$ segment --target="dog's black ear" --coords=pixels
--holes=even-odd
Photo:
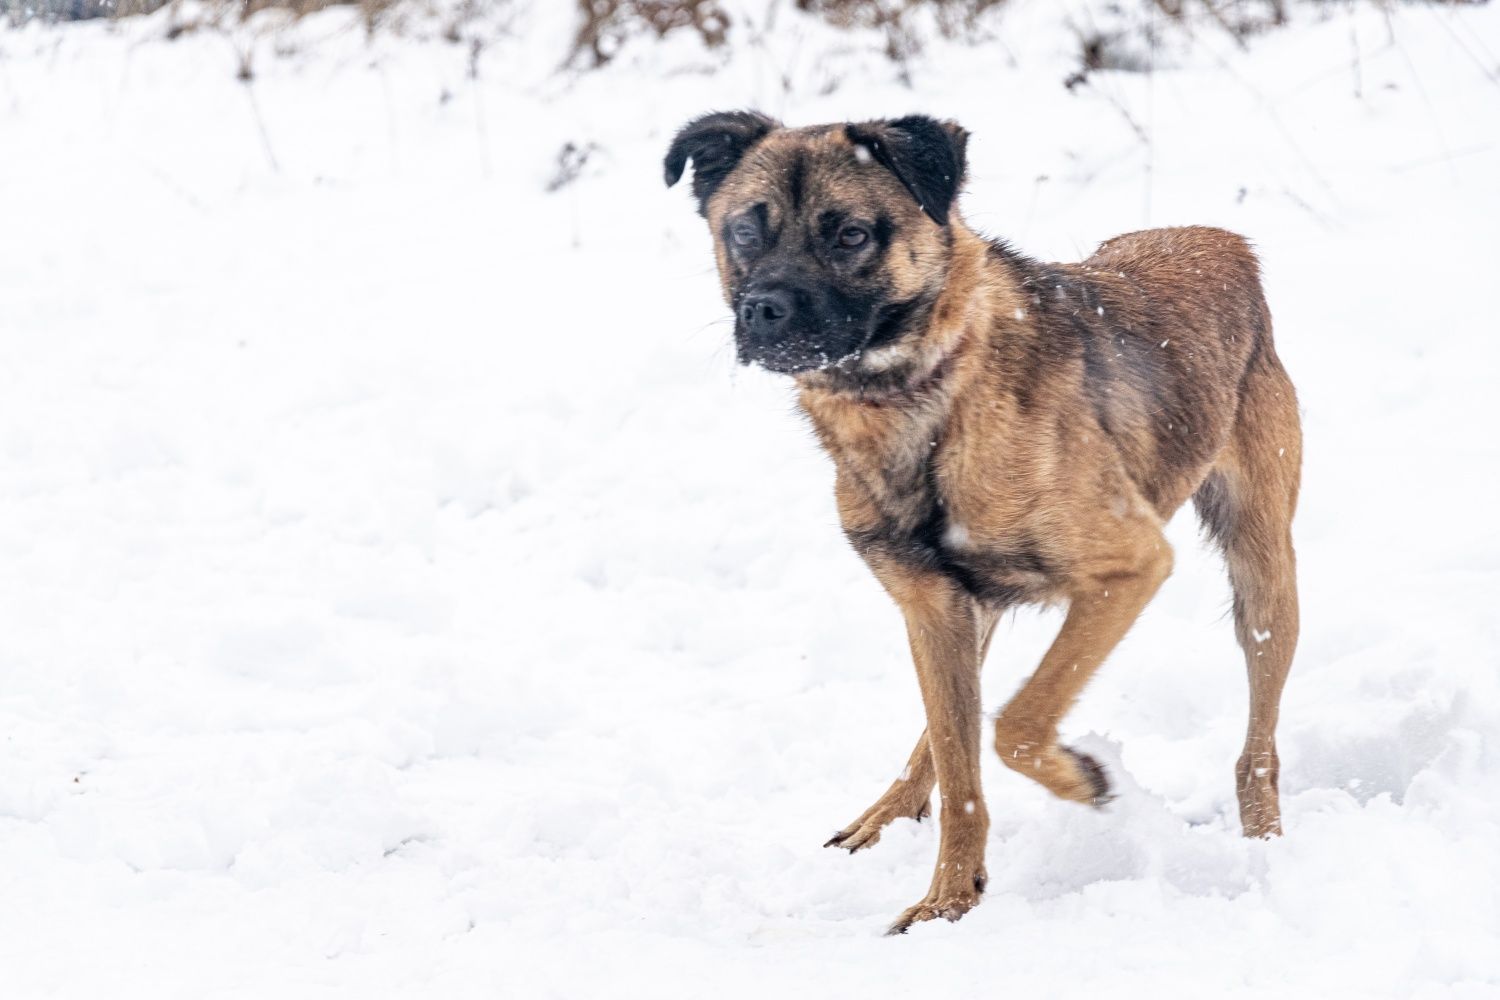
[[[917,201],[921,208],[940,225],[945,225],[965,175],[968,132],[955,122],[937,120],[927,116],[917,115],[898,119],[846,125],[846,135],[851,142],[868,150],[873,158],[897,177]]]
[[[672,186],[680,179],[690,158],[693,166],[692,189],[699,202],[699,213],[705,215],[707,201],[739,162],[748,149],[770,132],[779,127],[779,123],[761,113],[753,111],[713,112],[692,120],[679,131],[670,146],[664,161],[664,175],[667,186]]]

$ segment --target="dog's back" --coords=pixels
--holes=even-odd
[[[1161,516],[1167,517],[1193,494],[1209,465],[1229,441],[1249,369],[1265,351],[1274,365],[1269,317],[1253,252],[1242,237],[1217,228],[1187,227],[1129,233],[1104,242],[1092,256],[1078,264],[1037,263],[997,245],[994,251],[1019,288],[1031,341],[1006,346],[1022,370],[1006,371],[1004,381],[1027,392],[1048,376],[1049,359],[1079,380],[1070,387],[1090,402],[1094,422],[1116,446],[1129,477]]]

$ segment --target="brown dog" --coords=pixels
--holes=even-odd
[[[956,919],[977,903],[984,888],[987,817],[980,784],[980,668],[998,615],[1020,602],[1067,602],[1066,620],[1035,674],[995,719],[995,745],[1004,763],[1066,799],[1098,805],[1110,796],[1100,764],[1058,742],[1059,721],[1172,569],[1162,524],[1189,498],[1228,562],[1236,630],[1250,676],[1250,723],[1235,774],[1243,829],[1252,838],[1280,833],[1275,736],[1279,701],[1299,632],[1291,525],[1299,484],[1301,438],[1294,390],[1276,355],[1256,260],[1240,236],[1207,227],[1154,230],[1112,238],[1081,264],[1042,264],[974,233],[951,211],[965,172],[966,131],[926,117],[789,129],[755,112],[708,114],[680,130],[664,161],[669,186],[692,160],[694,192],[712,231],[724,295],[735,312],[739,358],[796,377],[802,405],[837,467],[836,494],[844,531],[904,614],[928,722],[901,776],[867,811],[828,842],[852,851],[872,845],[891,819],[926,815],[934,782],[941,792],[941,850],[928,896],[902,914],[891,931],[939,916]]]

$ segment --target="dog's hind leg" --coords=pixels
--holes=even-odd
[[[1111,558],[1100,561],[1073,585],[1065,622],[1034,674],[1002,710],[995,721],[995,746],[1003,764],[1043,785],[1059,797],[1098,806],[1110,798],[1108,781],[1102,767],[1091,758],[1058,742],[1058,725],[1097,668],[1120,641],[1172,569],[1172,552],[1157,526],[1142,523],[1125,546]]]
[[[1236,766],[1237,792],[1244,835],[1253,838],[1281,834],[1278,792],[1279,762],[1275,742],[1280,700],[1298,639],[1299,619],[1295,557],[1290,530],[1300,482],[1301,436],[1294,391],[1274,355],[1258,357],[1246,375],[1240,413],[1231,441],[1194,498],[1200,518],[1224,554],[1233,591],[1233,612],[1237,638],[1246,659],[1250,691],[1246,743]]]
[[[936,774],[929,747],[928,734],[925,728],[915,746],[904,769],[887,790],[853,822],[830,838],[823,846],[844,848],[851,853],[877,844],[882,829],[896,818],[925,819],[930,813],[932,791],[936,783]],[[983,610],[980,662],[982,668],[1000,614],[998,610]]]

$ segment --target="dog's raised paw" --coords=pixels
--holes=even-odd
[[[866,842],[862,840],[856,841],[852,846],[846,842],[854,840],[859,830],[855,829],[837,832],[822,845],[826,848],[837,847],[847,849],[852,853],[862,846],[866,846]]]
[[[833,835],[823,846],[841,848],[853,853],[874,845],[880,838],[880,825],[868,823],[857,823],[850,827]]]
[[[1101,763],[1092,756],[1072,748],[1064,746],[1060,748],[1073,759],[1092,789],[1092,794],[1086,803],[1100,809],[1116,797],[1112,791],[1107,772]]]

